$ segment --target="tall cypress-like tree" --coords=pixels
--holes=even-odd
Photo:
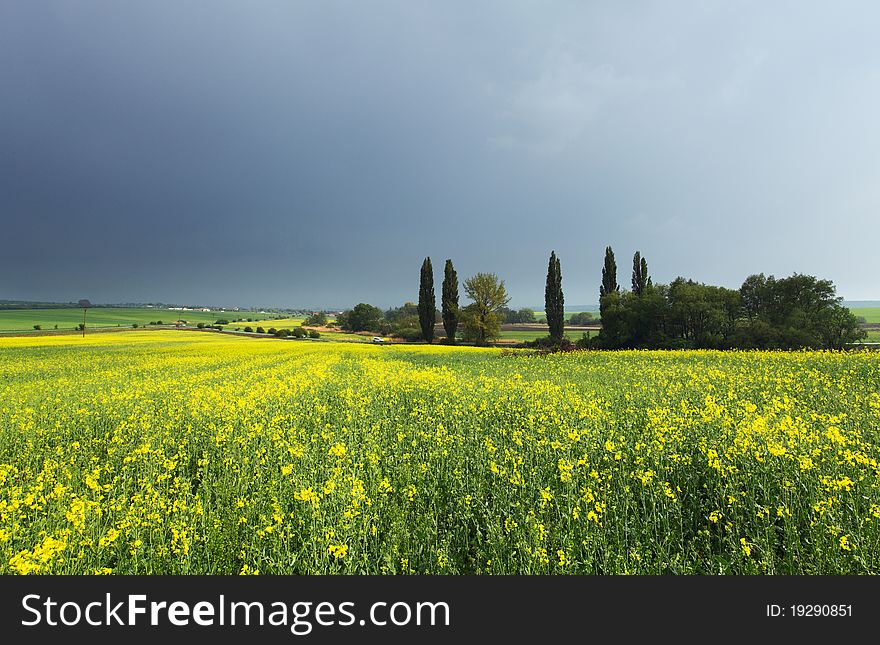
[[[561,268],[559,259],[555,256],[555,251],[552,251],[549,261],[545,291],[545,312],[551,337],[556,343],[562,340],[564,324],[564,300],[561,282]]]
[[[428,342],[432,342],[434,335],[434,329],[436,314],[436,303],[433,282],[433,272],[430,257],[427,257],[423,262],[421,269],[418,310],[420,325],[423,339]]]
[[[619,286],[617,282],[617,270],[616,263],[612,247],[606,246],[604,264],[602,271],[602,282],[600,286],[600,297],[608,295],[619,291]]]
[[[634,255],[633,260],[632,287],[633,294],[640,297],[644,292],[649,280],[647,263],[645,258],[641,257],[641,253],[637,251]]]
[[[443,324],[446,334],[447,342],[454,343],[456,336],[459,319],[459,301],[457,272],[455,270],[451,259],[447,259],[445,264],[444,275],[444,280],[442,286],[442,301],[441,303]]]

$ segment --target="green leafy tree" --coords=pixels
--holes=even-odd
[[[378,307],[365,303],[358,303],[353,309],[345,311],[339,316],[337,320],[341,328],[348,331],[379,331],[384,323],[383,313]]]
[[[493,273],[478,273],[464,282],[464,289],[467,296],[474,302],[462,310],[466,337],[479,343],[483,343],[500,335],[501,316],[497,311],[508,304],[509,300],[503,280]]]
[[[641,256],[640,252],[636,251],[634,255],[633,260],[632,287],[632,293],[637,296],[643,295],[650,281],[646,259]]]
[[[617,269],[615,257],[611,246],[606,246],[604,261],[602,271],[602,280],[600,286],[600,298],[599,302],[600,312],[603,327],[606,325],[606,319],[605,312],[611,302],[615,296],[619,295],[619,286],[617,282]],[[618,305],[615,301],[614,306]]]
[[[457,272],[455,270],[451,259],[447,259],[445,264],[444,273],[444,280],[442,286],[442,304],[441,302],[443,324],[446,336],[448,342],[455,342],[456,335],[459,322],[459,300]]]
[[[859,328],[858,321],[850,311],[842,306],[842,298],[836,295],[836,288],[830,280],[819,279],[813,276],[798,274],[785,278],[766,277],[762,274],[749,276],[740,288],[742,307],[746,320],[737,330],[736,345],[740,347],[773,348],[793,349],[798,348],[815,348],[838,349],[863,337],[865,333]]]
[[[579,312],[571,315],[568,321],[569,324],[573,326],[583,326],[588,325],[593,323],[593,314],[589,312]]]
[[[552,250],[549,261],[545,289],[545,311],[551,338],[554,342],[560,342],[563,336],[564,326],[564,298],[562,288],[562,282],[560,261]]]
[[[325,326],[327,323],[327,317],[324,312],[318,311],[320,312],[313,312],[303,321],[303,325],[310,326]]]
[[[384,314],[385,320],[393,326],[397,325],[404,321],[410,326],[411,321],[414,320],[415,327],[419,328],[419,312],[417,304],[407,300],[402,306],[388,309]]]
[[[433,284],[433,271],[430,257],[426,257],[421,268],[418,310],[422,338],[429,343],[433,341],[436,316],[436,302]]]
[[[535,312],[530,308],[522,308],[515,312],[515,318],[512,322],[523,324],[530,323],[535,323],[536,319]]]
[[[604,262],[602,272],[602,281],[600,287],[600,298],[611,294],[619,292],[619,286],[617,282],[617,268],[614,254],[611,246],[606,246]]]

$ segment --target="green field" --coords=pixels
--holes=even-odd
[[[563,315],[565,320],[568,320],[573,315],[580,312],[565,311]],[[598,311],[594,312],[590,312],[593,318],[593,323],[598,323],[599,319],[599,315]],[[535,311],[535,315],[536,319],[540,318],[545,317],[545,311]]]
[[[880,323],[880,307],[865,307],[863,308],[855,308],[849,309],[853,314],[860,318],[864,318],[867,323]]]
[[[879,574],[880,563],[880,353],[659,351],[583,352],[542,356],[528,352],[458,347],[262,340],[214,333],[133,330],[121,334],[0,337],[0,573],[92,574]]]
[[[212,323],[216,320],[222,318],[229,320],[241,316],[242,312],[226,312],[178,311],[154,308],[117,308],[92,308],[88,310],[86,320],[87,328],[101,328],[121,326],[129,327],[133,324],[145,325],[154,321],[161,321],[165,324],[173,324],[178,318],[186,320],[192,327],[199,322]],[[62,308],[60,309],[42,309],[0,310],[0,331],[32,331],[35,325],[41,325],[43,331],[59,330],[75,329],[83,320],[83,310]]]
[[[500,339],[505,340],[532,341],[540,338],[544,338],[548,336],[550,330],[540,331],[510,331],[502,330],[500,333]],[[574,342],[581,338],[583,332],[579,331],[567,331],[564,336]],[[591,329],[590,335],[595,336],[597,332]]]

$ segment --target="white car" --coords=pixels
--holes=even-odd
[[[385,342],[383,338],[378,336],[372,338],[372,343],[376,344],[380,344]]]

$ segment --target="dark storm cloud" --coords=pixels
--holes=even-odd
[[[452,256],[461,276],[493,270],[505,279],[517,305],[541,304],[546,257],[552,247],[561,256],[567,303],[594,303],[603,246],[613,244],[624,273],[633,250],[643,251],[658,282],[683,275],[735,287],[750,272],[807,272],[831,278],[848,299],[878,297],[874,245],[880,189],[880,52],[873,29],[880,14],[871,4],[731,3],[654,4],[399,3],[19,2],[0,5],[0,205],[6,242],[0,263],[0,297],[106,301],[154,300],[248,305],[347,306],[361,299],[385,306],[416,297],[419,261],[429,254],[438,268]]]

